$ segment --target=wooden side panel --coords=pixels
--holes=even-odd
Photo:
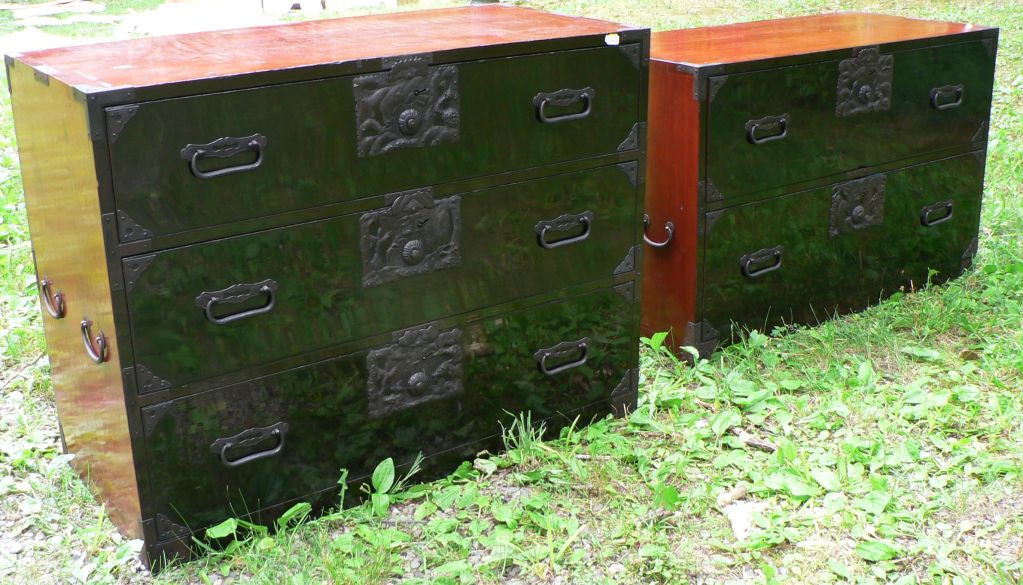
[[[72,463],[106,505],[107,513],[126,536],[141,538],[140,508],[116,343],[102,232],[93,150],[89,135],[85,105],[75,100],[70,88],[51,78],[44,82],[36,79],[34,70],[17,61],[10,66],[13,110],[29,221],[38,277],[50,279],[66,298],[67,316],[56,320],[44,312],[43,318],[57,406],[68,450],[76,456]],[[98,365],[88,357],[82,340],[81,321],[86,317],[93,322],[93,333],[104,332],[110,347],[109,360]]]
[[[671,63],[651,61],[648,109],[648,152],[646,208],[650,221],[646,236],[655,241],[663,241],[666,235],[664,227],[669,220],[675,225],[674,240],[664,248],[647,247],[644,255],[643,284],[642,331],[644,335],[670,330],[674,348],[694,341],[685,340],[688,324],[695,321],[697,293],[698,188],[700,141],[700,102],[694,99],[694,76],[680,71]]]

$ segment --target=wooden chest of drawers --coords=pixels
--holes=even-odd
[[[512,413],[530,411],[553,431],[573,421],[631,408],[636,400],[639,318],[637,280],[642,222],[649,31],[503,6],[481,6],[139,40],[23,54],[7,57],[26,196],[58,409],[67,446],[124,533],[144,539],[149,560],[186,552],[193,533],[227,516],[245,514],[266,522],[295,501],[331,501],[341,468],[358,484],[387,456],[406,467],[422,451],[428,470],[443,470],[494,445]]]
[[[672,331],[675,345],[695,346],[703,355],[732,338],[731,327],[767,330],[782,324],[815,323],[839,311],[857,310],[894,292],[956,277],[972,260],[976,247],[998,29],[868,14],[842,13],[657,33],[652,38],[647,212],[649,216],[644,271],[643,331]]]

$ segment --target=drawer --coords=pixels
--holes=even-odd
[[[614,153],[639,121],[642,73],[619,47],[607,47],[434,66],[413,58],[398,61],[394,69],[385,72],[151,102],[108,109],[109,146],[121,241],[165,235],[453,180]]]
[[[916,289],[926,283],[929,269],[937,270],[936,282],[961,274],[963,259],[977,233],[983,184],[983,152],[957,157],[714,212],[706,214],[702,298],[704,320],[725,336],[731,322],[745,328],[767,330],[783,323],[817,324],[838,311],[861,309],[911,283]]]
[[[471,459],[480,448],[479,441],[494,437],[510,424],[512,413],[531,411],[537,423],[546,418],[552,431],[572,422],[572,412],[593,404],[609,404],[613,392],[632,377],[626,372],[636,364],[639,307],[608,288],[568,300],[451,327],[435,324],[395,332],[391,343],[260,379],[148,407],[142,411],[153,503],[162,540],[174,534],[177,525],[196,529],[234,514],[251,512],[336,485],[340,469],[349,469],[351,480],[367,476],[378,462],[391,456],[399,466],[422,452],[426,456],[444,453]]]
[[[709,106],[706,175],[714,185],[707,192],[708,200],[736,198],[759,192],[945,149],[969,149],[971,144],[984,141],[991,102],[994,60],[985,43],[973,42],[886,54],[866,49],[850,59],[711,78],[711,85],[720,85]]]
[[[879,257],[891,256],[900,266],[899,285],[916,288],[923,287],[932,271],[931,283],[940,283],[960,275],[972,262],[976,250],[981,211],[985,165],[985,150],[934,163],[916,166],[888,175],[887,184],[888,191],[897,195],[888,199],[885,214],[889,240],[876,252]]]
[[[634,244],[638,225],[636,188],[619,166],[608,166],[458,195],[433,197],[428,189],[395,194],[388,205],[374,210],[173,249],[124,261],[127,295],[140,393],[188,383],[336,344],[516,299],[612,276]]]

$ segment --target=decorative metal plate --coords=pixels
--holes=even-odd
[[[379,418],[423,404],[456,396],[463,391],[463,366],[462,331],[457,328],[441,332],[435,324],[423,328],[411,329],[393,334],[394,342],[389,346],[371,351],[368,356],[368,387],[367,391],[368,413],[370,417]]]
[[[156,254],[137,257],[124,261],[124,274],[126,282],[126,291],[131,292],[138,281],[142,274],[156,258]]]
[[[353,80],[353,91],[356,102],[357,153],[361,157],[381,155],[397,149],[429,146],[459,142],[460,112],[457,66],[449,65],[432,67],[421,57],[397,58],[391,70],[357,77]]]
[[[389,197],[390,207],[365,213],[360,219],[363,276],[362,283],[364,287],[376,286],[403,278],[461,265],[460,240],[460,197],[456,196],[435,200],[432,196],[432,188],[396,193]]]
[[[638,163],[634,161],[630,161],[628,162],[620,163],[616,166],[626,175],[633,186],[637,186],[639,180],[638,167]]]
[[[112,108],[107,110],[107,127],[108,137],[110,144],[114,144],[128,123],[135,115],[138,111],[140,106],[135,105]]]
[[[626,255],[616,268],[613,273],[614,276],[634,271],[636,268],[636,254],[639,247],[637,244],[628,248]]]
[[[839,66],[840,71],[837,88],[836,116],[843,117],[864,113],[886,111],[890,110],[894,59],[893,55],[881,55],[878,47],[868,47],[860,50],[856,57],[840,61]]]
[[[188,528],[173,521],[161,512],[156,515],[156,524],[158,533],[158,537],[161,542],[173,539],[185,538],[191,534]]]
[[[883,221],[886,187],[885,175],[875,175],[864,178],[839,184],[833,187],[829,231],[831,238],[850,232],[862,230],[871,226],[881,225]]]
[[[117,215],[120,239],[124,243],[150,238],[152,234],[150,230],[137,223],[129,216],[125,212],[118,210]]]
[[[720,201],[724,199],[724,195],[718,189],[714,183],[709,177],[698,182],[698,194],[700,198],[710,202]]]
[[[136,363],[136,367],[139,393],[146,393],[153,392],[170,388],[172,384],[170,382],[159,377],[141,363]]]
[[[635,281],[629,281],[615,286],[614,290],[625,299],[628,303],[634,303],[638,301],[638,296],[636,293]]]
[[[645,127],[645,123],[636,122],[631,129],[629,133],[617,149],[620,152],[631,150],[639,148],[640,136],[641,130]]]
[[[168,401],[149,407],[142,409],[143,433],[148,438],[173,405],[173,401]]]

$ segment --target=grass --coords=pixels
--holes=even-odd
[[[232,549],[151,577],[136,574],[132,556],[139,543],[122,541],[59,451],[8,99],[0,105],[0,357],[0,582],[168,583],[233,581],[265,583],[589,583],[1023,583],[1023,392],[1023,247],[1023,205],[1023,3],[977,2],[766,0],[611,2],[596,0],[536,0],[528,5],[666,28],[842,9],[860,9],[1002,26],[980,248],[975,270],[955,282],[895,298],[869,311],[778,337],[755,334],[691,368],[676,362],[652,338],[644,346],[641,407],[626,420],[604,420],[544,443],[527,417],[507,429],[507,452],[467,463],[446,479],[421,486],[398,481],[382,462],[366,505],[310,521],[298,507],[286,527],[274,536],[233,523],[217,527],[241,538]],[[739,542],[728,523],[738,504],[755,508],[750,536]],[[32,555],[4,550],[13,539],[32,542]],[[751,447],[748,436],[774,445],[774,453]]]

